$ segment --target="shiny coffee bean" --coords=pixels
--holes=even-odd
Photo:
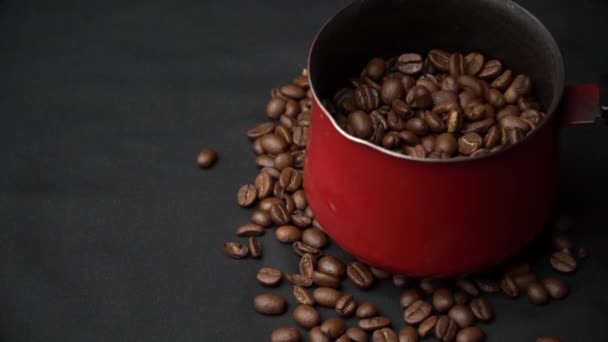
[[[483,144],[483,138],[477,133],[470,132],[463,135],[458,141],[458,150],[461,154],[466,155],[470,155],[481,148]]]
[[[353,295],[348,294],[343,296],[336,302],[335,309],[337,313],[340,317],[348,317],[352,316],[355,312],[357,308],[358,304]]]
[[[500,285],[501,288],[503,293],[507,295],[508,297],[515,298],[519,296],[519,289],[513,278],[509,275],[507,275],[501,280]]]
[[[277,155],[274,160],[274,168],[280,171],[281,171],[286,168],[293,166],[294,160],[292,154],[287,152],[284,152]]]
[[[494,311],[492,306],[486,298],[482,297],[478,297],[471,300],[469,304],[469,308],[470,308],[474,315],[478,320],[487,322],[493,319],[494,315]]]
[[[293,169],[295,168],[288,167],[282,170],[279,178],[279,182],[280,186],[286,190],[287,192],[292,193],[299,189],[302,185],[303,181],[303,177],[300,171]]]
[[[406,103],[413,108],[421,109],[425,109],[429,108],[432,104],[432,99],[431,94],[427,88],[420,86],[413,86],[408,92],[406,98]]]
[[[406,123],[406,127],[408,131],[413,133],[418,136],[422,136],[427,134],[428,130],[428,126],[424,120],[420,118],[410,118]]]
[[[569,252],[563,251],[559,251],[552,254],[550,261],[553,268],[558,271],[564,273],[570,273],[575,271],[577,267],[577,263],[575,258]]]
[[[529,77],[525,75],[519,74],[521,75],[517,75],[511,84],[507,89],[504,94],[505,101],[510,104],[517,103],[518,99],[523,96],[527,96],[531,90],[531,81]]]
[[[459,327],[464,328],[473,325],[475,322],[475,317],[474,313],[470,308],[470,307],[466,305],[459,304],[455,305],[449,310],[448,315],[451,319],[455,321]]]
[[[286,225],[290,220],[290,215],[286,207],[283,203],[277,203],[272,205],[269,211],[271,217],[273,221],[276,225]]]
[[[315,327],[310,330],[309,335],[309,341],[312,342],[332,342],[333,340],[322,332],[320,327]]]
[[[305,97],[306,93],[304,89],[294,84],[288,84],[283,86],[279,89],[282,94],[290,98],[295,99],[300,99]]]
[[[233,242],[225,242],[223,245],[223,250],[226,255],[233,258],[238,259],[246,257],[249,253],[249,248],[239,243]]]
[[[283,138],[278,135],[271,133],[265,135],[260,138],[260,142],[263,149],[266,153],[275,155],[287,150],[288,146],[287,142]]]
[[[502,138],[502,132],[501,130],[498,126],[494,125],[493,126],[489,128],[484,138],[483,145],[486,148],[491,149],[499,145],[500,145]]]
[[[410,289],[403,291],[400,297],[400,305],[404,310],[408,307],[413,303],[424,297],[424,293],[419,289],[417,288],[413,288],[415,289]]]
[[[440,316],[435,325],[435,337],[441,341],[453,341],[455,338],[458,331],[458,326],[450,317],[446,316]]]
[[[313,297],[316,303],[321,306],[330,308],[334,309],[339,299],[344,295],[339,291],[333,288],[319,287],[313,291]]]
[[[293,287],[293,294],[295,298],[297,303],[302,304],[304,304],[313,306],[317,303],[316,302],[312,294],[307,290],[303,287],[297,285]]]
[[[366,331],[372,331],[388,327],[392,324],[388,317],[377,316],[375,317],[365,318],[358,320],[358,327]]]
[[[329,337],[335,339],[341,336],[345,333],[347,328],[345,323],[342,319],[336,318],[330,318],[321,324],[320,328],[323,333]]]
[[[451,76],[458,77],[465,74],[465,61],[463,55],[459,53],[454,53],[450,56],[449,63],[449,72]]]
[[[251,184],[246,184],[241,187],[238,192],[237,196],[237,200],[238,204],[242,207],[248,207],[252,205],[254,205],[253,204],[257,198],[257,191],[255,185]]]
[[[449,70],[449,67],[450,53],[438,49],[434,49],[430,51],[429,50],[428,57],[429,59],[431,64],[436,68],[441,71],[445,72]]]
[[[313,283],[312,278],[301,274],[285,273],[285,279],[291,284],[295,286],[305,287],[309,287],[313,285]]]
[[[467,75],[462,75],[457,78],[457,81],[460,87],[465,90],[472,94],[475,98],[479,98],[483,96],[484,92],[482,85],[477,78]]]
[[[407,287],[409,283],[408,278],[404,275],[398,274],[394,274],[392,277],[392,282],[394,287],[397,288],[403,288]]]
[[[484,68],[485,64],[485,57],[481,53],[477,52],[471,52],[465,56],[465,74],[475,76]]]
[[[310,254],[306,254],[301,257],[301,258],[299,262],[299,270],[302,275],[312,278],[313,273],[315,268],[316,258],[312,257]]]
[[[352,327],[348,329],[347,328],[346,334],[350,339],[353,342],[368,342],[368,335],[363,329],[356,327]]]
[[[541,282],[534,282],[528,285],[527,294],[528,298],[531,303],[538,305],[543,305],[548,302],[550,297],[548,292],[545,288]]]
[[[314,284],[320,287],[336,288],[340,287],[340,282],[341,284],[340,278],[320,272],[315,270],[312,275],[312,279]]]
[[[303,304],[299,304],[294,310],[292,315],[295,322],[303,328],[310,329],[320,324],[321,318],[319,313],[313,306]]]
[[[302,241],[307,244],[315,248],[321,249],[325,247],[328,242],[328,238],[326,234],[321,230],[317,228],[313,227],[305,230],[302,235]]]
[[[547,291],[551,298],[556,299],[562,299],[566,297],[569,293],[569,285],[563,280],[557,277],[553,277],[549,276],[542,279],[542,283]]]
[[[268,117],[268,118],[273,119],[275,120],[280,118],[280,116],[284,114],[286,110],[287,101],[281,98],[273,98],[267,103],[266,108],[266,113]]]
[[[294,251],[297,255],[302,256],[305,254],[318,255],[320,254],[320,250],[306,244],[300,241],[295,241],[292,246]]]
[[[461,132],[463,133],[467,133],[471,132],[476,133],[481,135],[484,134],[495,124],[495,120],[492,118],[488,118],[486,119],[481,120],[474,122],[466,123],[462,128]]]
[[[268,227],[272,224],[272,220],[269,214],[266,212],[259,210],[257,210],[252,213],[251,220],[254,223],[260,225],[264,227]]]
[[[372,303],[364,303],[360,305],[359,305],[355,313],[357,318],[361,319],[375,317],[379,315],[379,311],[376,305]]]
[[[301,333],[296,329],[292,327],[281,327],[274,330],[271,335],[270,342],[301,342]]]
[[[373,133],[373,124],[371,119],[368,114],[362,111],[355,111],[350,113],[348,117],[348,121],[349,127],[351,127],[355,136],[359,138],[366,139],[370,138]]]
[[[322,272],[339,278],[343,278],[346,272],[346,265],[342,261],[337,258],[333,256],[323,256],[318,260],[317,265],[317,269]]]
[[[418,335],[423,338],[431,335],[434,333],[434,329],[438,319],[438,317],[434,315],[431,315],[422,322],[418,327]]]
[[[272,294],[260,294],[255,297],[253,303],[254,309],[258,312],[267,315],[279,315],[284,313],[287,305],[286,300],[282,297],[278,295]]]
[[[423,300],[417,300],[405,309],[403,317],[406,323],[411,324],[416,324],[420,323],[424,320],[431,314],[432,310],[432,306],[427,302]]]
[[[456,291],[454,294],[454,303],[457,304],[462,304],[464,305],[468,304],[471,299],[471,295],[468,294],[468,293],[461,291]]]
[[[436,311],[440,312],[445,312],[449,310],[454,304],[454,300],[453,293],[449,288],[441,288],[434,291],[432,295],[432,302],[434,307]]]
[[[493,79],[500,75],[503,69],[502,63],[498,60],[494,59],[493,60],[489,60],[487,61],[478,75],[480,78],[490,80],[488,79]]]
[[[247,135],[251,140],[254,140],[258,138],[274,131],[275,127],[274,123],[270,122],[263,122],[265,123],[261,123],[257,124],[248,130]]]
[[[460,279],[456,282],[456,286],[463,291],[474,297],[475,297],[479,295],[479,291],[476,286],[473,282],[467,279]]]
[[[456,342],[482,342],[485,338],[485,333],[479,327],[475,326],[471,327],[468,327],[459,331],[456,336]]]
[[[454,133],[458,131],[462,126],[463,120],[464,118],[460,110],[456,109],[454,109],[449,111],[447,123],[447,132],[452,133]]]
[[[302,234],[300,229],[294,226],[289,225],[281,226],[275,230],[275,235],[278,240],[283,243],[292,243],[301,239]]]
[[[369,61],[369,62],[366,67],[365,71],[365,75],[376,81],[381,79],[385,72],[386,67],[385,62],[382,58],[374,58]]]
[[[274,187],[274,180],[270,174],[266,172],[260,172],[255,180],[255,186],[257,194],[257,199],[263,199],[271,195]]]
[[[398,63],[397,67],[399,71],[407,75],[413,75],[417,74],[421,72],[423,67],[423,60],[421,55],[412,53],[402,54],[398,59]]]
[[[383,328],[373,332],[373,337],[372,335],[373,342],[399,342],[398,337],[396,333],[393,329],[387,328]]]
[[[419,340],[419,336],[417,331],[414,327],[410,326],[401,329],[399,333],[399,342],[418,342]]]
[[[347,275],[351,282],[357,287],[361,289],[366,289],[370,288],[374,281],[373,275],[367,266],[360,262],[354,262],[349,264],[347,268]]]
[[[435,140],[436,140],[435,136],[431,135],[428,135],[421,138],[421,144],[427,154],[433,152],[435,149]]]
[[[507,69],[491,83],[491,87],[495,88],[499,90],[504,91],[510,86],[513,80],[512,70]]]
[[[376,109],[380,104],[380,96],[377,90],[365,84],[363,84],[356,88],[354,95],[355,101],[358,107],[362,110],[366,112],[370,112]]]
[[[403,98],[405,94],[405,89],[404,91],[403,85],[400,80],[396,79],[390,79],[385,81],[382,85],[381,92],[381,97],[383,102],[388,105],[392,105],[392,101]]]
[[[236,232],[237,236],[245,237],[249,237],[260,236],[264,234],[265,230],[263,226],[253,223],[247,223],[249,224],[245,224],[238,227]]]
[[[274,197],[270,197],[264,199],[259,202],[259,204],[258,208],[261,210],[269,213],[272,206],[276,204],[283,204],[283,201],[279,198]]]
[[[256,276],[257,281],[261,284],[268,287],[274,287],[279,285],[282,279],[282,274],[280,270],[274,268],[266,267],[262,267],[258,272]]]
[[[431,111],[426,111],[424,117],[424,119],[428,127],[432,132],[437,133],[441,133],[446,131],[446,126],[445,124],[437,114],[435,114]]]
[[[248,239],[248,243],[250,254],[253,258],[259,258],[262,256],[263,250],[262,244],[254,237],[249,237]]]

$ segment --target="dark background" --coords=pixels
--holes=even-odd
[[[264,290],[255,282],[254,275],[262,264],[295,271],[297,260],[289,248],[280,246],[269,233],[263,240],[267,253],[263,260],[228,260],[220,251],[222,241],[233,239],[235,227],[247,221],[250,213],[235,205],[236,192],[241,184],[253,181],[256,171],[245,130],[262,119],[270,88],[291,80],[303,67],[309,43],[320,25],[347,1],[134,1],[0,0],[0,222],[0,341],[265,341],[274,327],[292,323],[289,315],[278,318],[262,317],[251,310],[251,298]],[[608,259],[606,230],[608,127],[596,126],[569,128],[562,133],[561,207],[576,218],[574,241],[591,249],[592,256],[571,279],[573,294],[566,300],[538,309],[523,299],[512,301],[499,296],[491,297],[498,311],[498,319],[486,328],[491,341],[533,341],[540,334],[554,334],[568,341],[608,341]],[[550,1],[520,1],[546,24],[564,51],[568,82],[593,81],[601,70],[608,71],[608,48],[606,44],[608,4],[605,0]],[[397,290],[385,282],[369,293],[354,292],[360,301],[374,299],[401,329],[402,323]],[[195,155],[204,146],[216,147],[222,160],[210,171],[201,172],[195,166]],[[551,275],[544,256],[535,268]],[[285,294],[294,306],[288,285],[274,291]],[[341,254],[334,245],[328,253]]]

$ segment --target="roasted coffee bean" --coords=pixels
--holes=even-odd
[[[292,135],[293,142],[296,146],[300,147],[304,147],[307,145],[308,139],[308,127],[300,126],[295,126],[293,130],[293,137]]]
[[[304,214],[304,213],[299,211],[295,211],[291,216],[291,220],[296,227],[303,228],[309,227],[312,223],[312,219]]]
[[[459,92],[460,89],[457,81],[455,77],[450,76],[446,76],[442,81],[441,84],[441,88],[443,91],[447,91],[455,94]]]
[[[364,74],[371,78],[372,79],[377,81],[381,79],[383,76],[385,72],[386,67],[385,62],[382,58],[374,58],[369,61],[369,62],[366,67]]]
[[[362,110],[366,112],[370,112],[376,109],[380,104],[380,96],[377,90],[365,84],[361,84],[363,85],[358,86],[354,94],[355,101],[358,107]]]
[[[297,303],[302,304],[304,304],[313,306],[317,303],[316,302],[314,298],[310,292],[304,288],[305,287],[295,285],[293,288],[293,294],[295,298]]]
[[[403,119],[401,120],[406,120],[410,118],[414,115],[414,112],[409,105],[402,100],[400,99],[396,99],[392,101],[391,110],[401,117]],[[384,126],[385,129],[389,127],[386,123]]]
[[[464,57],[459,53],[454,53],[450,55],[449,64],[449,72],[451,76],[457,77],[462,75],[465,74],[465,64]]]
[[[280,124],[285,127],[291,129],[293,129],[297,124],[297,120],[293,117],[285,115],[282,115],[280,118]],[[269,133],[271,132],[267,132],[265,133]]]
[[[455,92],[443,90],[441,90],[433,93],[432,92],[432,96],[433,104],[436,105],[447,103],[456,103],[458,102],[458,98]]]
[[[254,237],[249,237],[248,241],[249,247],[250,255],[255,258],[258,258],[262,256],[262,250],[263,252],[262,244]]]
[[[267,173],[274,179],[278,179],[279,175],[280,177],[280,172],[272,167],[263,167],[261,170],[261,172]]]
[[[434,49],[430,51],[429,50],[428,57],[429,59],[431,64],[436,68],[441,71],[445,72],[449,70],[449,66],[450,54],[447,52],[438,49]]]
[[[452,133],[443,133],[438,136],[435,140],[435,151],[447,153],[449,155],[454,154],[458,148],[458,143],[456,139]]]
[[[360,319],[370,318],[375,317],[379,315],[379,311],[376,305],[372,303],[364,303],[360,305],[359,305],[356,311],[356,317]]]
[[[508,130],[513,129],[518,129],[522,131],[522,133],[524,133],[530,130],[531,128],[527,123],[518,117],[517,116],[507,115],[509,116],[504,116],[500,121],[500,126]]]
[[[431,314],[432,310],[432,306],[427,302],[423,300],[417,300],[405,309],[403,317],[406,323],[411,324],[419,324]]]
[[[428,126],[424,120],[420,118],[410,118],[406,123],[406,127],[408,131],[413,133],[418,136],[422,136],[427,134],[428,130]]]
[[[410,146],[414,146],[420,143],[420,141],[416,134],[412,133],[414,132],[408,131],[407,130],[398,133],[401,140],[401,141]]]
[[[264,151],[261,145],[261,138],[258,138],[254,140],[252,144],[252,148],[256,155],[261,155],[265,152]],[[257,163],[257,159],[255,164],[259,165],[261,164]]]
[[[445,281],[438,279],[429,278],[425,278],[420,281],[419,286],[421,290],[425,293],[430,295],[436,290],[442,287],[446,287]]]
[[[478,77],[482,78],[483,79],[493,79],[497,77],[502,71],[502,67],[503,69],[502,63],[498,60],[494,59],[492,60],[488,60],[485,64],[482,70],[479,72]]]
[[[268,287],[274,287],[279,285],[282,279],[282,274],[280,270],[274,268],[266,267],[262,267],[258,272],[256,276],[257,281],[261,284]]]
[[[502,132],[500,128],[498,126],[494,125],[494,126],[490,127],[484,138],[483,146],[486,148],[491,149],[501,144],[502,138]]]
[[[509,116],[518,117],[520,114],[520,110],[517,106],[511,105],[507,105],[497,113],[496,118],[499,122],[500,121],[504,118]],[[509,126],[509,128],[513,127],[514,126]]]
[[[398,63],[397,67],[399,71],[407,75],[413,75],[417,74],[421,72],[423,67],[423,60],[421,55],[413,53],[406,54],[402,54],[398,59]]]
[[[274,203],[270,208],[269,212],[272,219],[275,224],[280,226],[281,225],[285,225],[289,222],[290,218],[290,215],[286,207],[283,203]]]
[[[423,147],[426,153],[430,153],[434,151],[435,149],[435,140],[436,140],[435,136],[431,135],[428,135],[421,138],[421,144]]]
[[[449,111],[447,125],[447,130],[449,133],[453,133],[457,132],[461,128],[463,121],[463,116],[460,110],[456,109],[454,109]]]
[[[391,106],[394,100],[403,98],[405,94],[405,89],[404,91],[403,85],[399,79],[388,79],[382,84],[381,93],[381,97],[384,103]]]
[[[461,131],[463,133],[467,133],[471,132],[479,134],[484,134],[495,124],[495,120],[492,118],[488,118],[479,121],[467,123],[464,125]]]
[[[468,306],[460,304],[456,304],[448,311],[448,316],[453,320],[462,328],[464,328],[473,325],[475,322],[475,318],[474,313]]]
[[[559,278],[550,276],[543,278],[542,283],[547,291],[551,298],[556,299],[562,299],[566,297],[569,293],[569,285],[563,280]]]
[[[274,330],[271,335],[270,342],[301,342],[301,333],[296,329],[292,327],[281,327]]]
[[[314,271],[315,263],[316,262],[313,257],[309,254],[304,254],[301,258],[299,262],[299,269],[301,274],[308,277],[312,277]]]
[[[486,293],[496,293],[500,291],[500,285],[496,282],[487,278],[481,277],[475,280],[477,287],[482,291]]]
[[[570,273],[575,271],[577,267],[576,259],[569,252],[563,251],[559,251],[554,253],[553,253],[550,259],[550,263],[554,269],[560,272],[566,273]]]
[[[475,122],[484,118],[487,106],[479,101],[475,100],[467,104],[467,105],[464,110],[464,115],[467,120]]]
[[[256,158],[256,165],[258,165],[260,167],[273,167],[274,165],[274,158],[269,155],[263,154],[262,155],[258,155]]]
[[[399,333],[399,342],[418,342],[419,338],[417,330],[413,327],[411,326],[407,326],[409,327],[402,328]]]
[[[363,139],[367,139],[371,137],[373,133],[373,124],[368,114],[362,111],[355,111],[350,113],[348,117],[348,124],[352,129],[355,136]]]
[[[520,115],[520,119],[521,119],[527,123],[532,127],[532,129],[536,127],[540,124],[543,119],[543,114],[542,114],[536,110],[532,109],[528,109],[523,111]]]
[[[511,275],[518,289],[522,291],[527,291],[528,285],[531,283],[536,281],[537,279],[536,275],[530,272],[524,272],[517,274]]]
[[[285,273],[285,279],[291,284],[297,286],[305,287],[309,287],[312,286],[313,282],[311,277],[308,277],[304,275],[300,274]]]
[[[303,328],[310,329],[320,324],[321,318],[319,313],[313,306],[303,304],[299,304],[294,310],[292,315],[295,322]]]
[[[255,180],[255,187],[258,199],[263,199],[270,196],[273,190],[274,186],[274,180],[270,174],[266,172],[260,172]],[[251,194],[245,194],[245,198]],[[251,190],[246,190],[249,191]]]
[[[263,226],[253,223],[247,223],[249,224],[240,225],[242,226],[238,227],[236,232],[237,236],[245,237],[256,236],[260,236],[264,234],[265,230]]]
[[[254,308],[257,312],[268,315],[279,315],[285,312],[287,304],[285,299],[281,296],[273,294],[260,294],[255,297],[253,303]]]
[[[511,84],[513,80],[512,70],[507,69],[491,83],[492,87],[502,91],[505,91]]]
[[[375,267],[369,266],[369,268],[375,279],[387,279],[391,277],[391,274],[388,272],[381,269]]]
[[[449,288],[441,288],[434,291],[432,297],[432,302],[434,307],[436,311],[440,312],[440,313],[448,311],[454,304],[454,300],[453,293]]]
[[[313,227],[305,230],[302,235],[302,241],[307,244],[315,248],[322,249],[327,245],[328,241],[327,235],[321,230]]]
[[[312,277],[313,281],[314,284],[320,287],[323,287],[336,288],[340,287],[340,282],[341,284],[340,278],[335,277],[331,275],[326,274],[319,271],[313,271]]]
[[[432,104],[432,100],[431,93],[425,87],[419,86],[413,86],[408,92],[406,98],[406,103],[413,108],[421,109],[425,109],[429,108]]]
[[[400,297],[400,304],[403,309],[405,309],[418,300],[423,298],[424,294],[421,290],[417,288],[412,288],[414,289],[410,289],[403,291]]]
[[[366,331],[372,331],[388,327],[392,324],[389,318],[381,316],[375,316],[377,317],[364,318],[359,320],[358,323],[358,327]]]
[[[470,302],[471,297],[472,296],[467,293],[462,291],[456,291],[454,294],[454,303],[457,304],[468,304],[469,300]]]
[[[486,298],[482,297],[478,297],[471,300],[469,306],[474,315],[478,320],[483,321],[488,321],[492,320],[494,316],[494,312],[492,307],[490,303]]]
[[[362,78],[363,84],[365,84],[379,92],[380,92],[382,88],[382,84],[375,81],[369,77],[365,76]]]
[[[395,132],[390,132],[384,136],[382,140],[382,146],[388,149],[393,149],[399,147],[401,141],[399,137],[399,134]]]
[[[435,325],[435,337],[441,341],[453,341],[455,338],[458,331],[458,328],[456,324],[450,317],[446,316],[441,316],[437,321]]]
[[[260,143],[264,151],[267,153],[275,155],[287,150],[288,146],[287,142],[280,136],[273,133],[269,133],[261,137]],[[271,166],[273,165],[268,165]]]
[[[392,282],[394,287],[397,288],[403,288],[407,287],[409,282],[407,277],[404,275],[398,274],[394,274],[392,277]]]
[[[331,342],[334,341],[322,332],[320,327],[315,327],[310,330],[309,335],[309,341],[312,342]]]
[[[426,337],[430,336],[434,333],[434,329],[438,319],[438,317],[434,315],[431,315],[422,322],[418,327],[418,335],[423,338]]]
[[[292,198],[294,202],[296,209],[301,210],[305,210],[308,205],[305,193],[303,190],[298,190],[292,194]]]
[[[274,168],[280,171],[281,171],[286,168],[289,167],[293,166],[293,162],[294,162],[292,154],[287,152],[285,152],[278,154],[274,159]],[[291,140],[291,131],[289,136]]]
[[[269,119],[275,119],[273,120],[279,119],[279,117],[285,113],[286,109],[287,102],[286,100],[281,98],[276,97],[269,100],[269,101],[266,106],[266,113]],[[271,123],[273,126],[275,125]]]
[[[387,116],[386,123],[387,121],[388,128],[395,131],[399,131],[404,129],[405,128],[405,124],[401,117],[393,111],[390,111]]]
[[[573,249],[573,245],[572,241],[567,235],[563,233],[558,232],[553,234],[552,240],[553,248],[557,251],[571,250]]]
[[[223,250],[226,255],[236,259],[238,259],[246,257],[249,253],[249,248],[239,243],[233,242],[225,242],[223,245]]]
[[[322,332],[329,337],[335,339],[341,336],[345,333],[347,328],[345,323],[342,319],[336,318],[331,318],[323,322],[320,327]]]
[[[307,76],[308,75],[300,75],[293,79],[292,83],[295,85],[304,89],[308,89],[309,87],[309,80]]]
[[[288,145],[292,145],[293,143],[292,133],[291,129],[288,128],[283,126],[277,126],[274,133],[278,136],[282,138]],[[276,157],[275,158],[275,163],[276,164]],[[275,168],[278,167],[275,164],[275,166]]]
[[[244,207],[248,207],[252,205],[255,201],[257,197],[257,191],[255,185],[251,184],[242,185],[238,192],[237,197],[237,201],[240,206]]]
[[[332,256],[323,256],[318,260],[317,265],[317,269],[322,272],[331,275],[335,277],[342,278],[346,272],[346,267],[344,263],[336,257]]]
[[[358,304],[353,295],[348,294],[341,297],[336,303],[335,307],[337,314],[341,317],[348,317],[352,316],[355,312],[357,308]]]
[[[549,294],[541,282],[533,282],[528,285],[527,294],[530,302],[537,305],[541,305],[546,304],[549,300]]]
[[[482,147],[483,143],[483,138],[476,133],[470,132],[462,136],[458,141],[458,150],[461,154],[466,155],[470,155]]]
[[[348,337],[345,332],[345,334],[337,338],[334,342],[351,342],[349,337]]]
[[[292,246],[294,251],[297,255],[302,256],[307,253],[312,255],[314,256],[320,254],[319,250],[300,241],[295,241]]]
[[[248,130],[247,135],[251,140],[254,140],[258,138],[274,131],[275,127],[274,123],[270,122],[263,122],[265,123],[261,123],[257,124]]]
[[[356,327],[352,327],[348,329],[347,328],[346,334],[350,339],[353,342],[368,342],[368,335],[363,329]]]
[[[424,115],[424,119],[428,127],[432,132],[436,133],[440,133],[445,132],[446,128],[446,126],[439,116],[430,111],[426,111]]]
[[[357,287],[361,289],[367,289],[371,287],[374,281],[373,275],[367,266],[360,262],[354,262],[349,264],[347,268],[347,275],[351,282]]]
[[[477,98],[481,97],[483,95],[484,91],[482,86],[478,79],[472,76],[466,75],[462,75],[457,78],[457,81],[461,88],[467,91]]]
[[[372,335],[373,342],[399,342],[398,337],[394,330],[393,330],[389,328],[381,328],[383,329],[375,330],[373,333],[373,337]]]
[[[254,223],[260,225],[264,227],[268,227],[272,224],[272,220],[269,214],[266,212],[259,210],[257,210],[252,213],[251,220]]]
[[[489,89],[487,94],[486,96],[486,100],[493,106],[497,108],[499,108],[504,107],[506,103],[503,95],[499,90],[492,88],[490,89]]]
[[[416,81],[416,85],[421,86],[427,89],[431,94],[440,90],[439,85],[437,79],[432,75],[428,74],[423,76]]]
[[[333,101],[340,110],[345,113],[349,113],[357,109],[356,103],[354,97],[354,90],[349,88],[343,88],[336,93],[333,99]]]
[[[292,243],[301,239],[302,233],[300,229],[294,226],[288,225],[283,225],[275,230],[275,235],[278,240],[283,243]]]
[[[517,103],[518,99],[523,96],[527,96],[531,90],[531,82],[529,77],[525,75],[519,74],[521,75],[517,75],[509,87],[505,92],[504,97],[506,102],[510,104]]]
[[[280,89],[281,94],[290,98],[295,99],[300,99],[305,97],[306,93],[304,89],[294,84],[289,84],[282,86]]]
[[[294,117],[300,113],[301,109],[300,104],[296,101],[292,99],[288,100],[286,105],[284,114],[283,115]]]
[[[484,68],[485,64],[485,57],[481,53],[477,52],[471,52],[465,56],[465,73],[469,75],[475,76]]]
[[[344,295],[341,292],[333,288],[324,287],[320,287],[315,289],[313,293],[313,297],[315,301],[318,305],[334,309],[338,300]]]
[[[483,331],[478,327],[476,326],[472,326],[474,327],[468,327],[461,330],[457,333],[455,342],[481,342],[485,339],[485,335]]]
[[[501,280],[500,284],[501,290],[502,288],[503,293],[512,298],[515,298],[519,296],[519,290],[514,280],[511,276],[507,275]]]
[[[280,186],[290,193],[294,192],[299,189],[302,185],[303,179],[302,174],[298,171],[290,167],[287,167],[281,171],[281,174],[279,178],[279,182]]]
[[[263,211],[269,213],[270,210],[273,205],[278,204],[283,204],[283,201],[279,198],[274,197],[270,197],[264,199],[260,201],[258,208]]]

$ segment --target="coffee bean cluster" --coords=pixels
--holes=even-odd
[[[291,247],[298,260],[293,269],[287,271],[262,266],[257,273],[256,279],[264,290],[253,299],[253,309],[262,315],[282,315],[290,309],[295,325],[280,327],[271,333],[270,340],[274,342],[295,342],[304,340],[302,329],[308,331],[308,341],[336,341],[413,342],[432,335],[439,341],[475,342],[484,340],[487,336],[478,324],[494,321],[495,313],[488,297],[501,294],[510,298],[527,297],[531,303],[538,305],[565,298],[570,290],[567,281],[555,275],[541,276],[533,272],[528,262],[519,260],[489,273],[456,279],[412,279],[403,275],[389,273],[358,261],[346,262],[324,252],[330,241],[308,205],[303,184],[303,168],[310,117],[311,94],[305,72],[291,83],[271,91],[271,99],[265,108],[269,121],[257,124],[247,132],[256,156],[256,163],[261,169],[251,184],[244,184],[237,190],[236,201],[241,207],[255,207],[248,222],[236,228],[236,236],[247,241],[223,243],[223,251],[227,256],[238,259],[249,257],[262,258],[263,251],[260,239],[273,226],[276,240]],[[571,224],[567,218],[559,218],[553,224],[551,244],[555,250],[548,261],[558,273],[570,273],[575,271],[580,260],[588,256],[589,252],[583,248],[576,249],[568,234]],[[372,289],[377,282],[388,281],[403,291],[395,303],[403,309],[403,321],[395,322],[383,315],[378,307],[372,303],[359,301],[355,293],[347,293],[340,290],[346,280],[363,292]],[[401,56],[396,68],[406,76],[415,75],[429,66],[417,56]],[[474,58],[482,67],[473,74],[482,79],[492,79],[505,73],[498,61],[479,62],[483,57]],[[377,79],[395,66],[390,62],[371,61],[364,73],[365,77]],[[289,300],[269,291],[285,282],[291,287],[293,295]],[[430,55],[432,65],[443,63],[442,56],[433,51]],[[460,74],[467,75],[478,67],[465,62]],[[459,57],[448,55],[448,71]],[[320,308],[333,310],[331,315],[322,318]],[[356,317],[357,325],[349,327],[345,321],[352,317]],[[537,341],[560,341],[555,337],[543,336]],[[412,139],[422,140],[434,135],[421,136],[414,134]],[[438,135],[433,146],[444,146]],[[512,86],[510,81],[500,87],[506,91]],[[441,83],[453,76],[439,76]],[[471,90],[461,91],[448,96],[458,96]],[[519,101],[524,92],[514,91]],[[412,107],[404,101],[404,108]],[[468,54],[463,61],[470,61]],[[429,149],[423,146],[424,154]]]
[[[351,135],[393,151],[417,158],[443,159],[461,157],[476,157],[499,151],[510,145],[516,144],[533,131],[543,120],[545,115],[536,99],[530,96],[532,92],[532,82],[526,74],[516,74],[497,59],[490,59],[478,52],[464,54],[457,52],[451,53],[436,49],[430,51],[425,57],[415,53],[407,53],[390,59],[372,58],[358,77],[351,78],[347,86],[337,91],[331,100],[324,101],[324,106],[335,118],[339,126]]]

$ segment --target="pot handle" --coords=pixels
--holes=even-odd
[[[566,86],[562,97],[562,101],[560,105],[560,111],[562,116],[561,127],[582,124],[594,123],[600,118],[606,123],[608,123],[608,74],[601,76],[599,83],[589,83],[570,85]]]

